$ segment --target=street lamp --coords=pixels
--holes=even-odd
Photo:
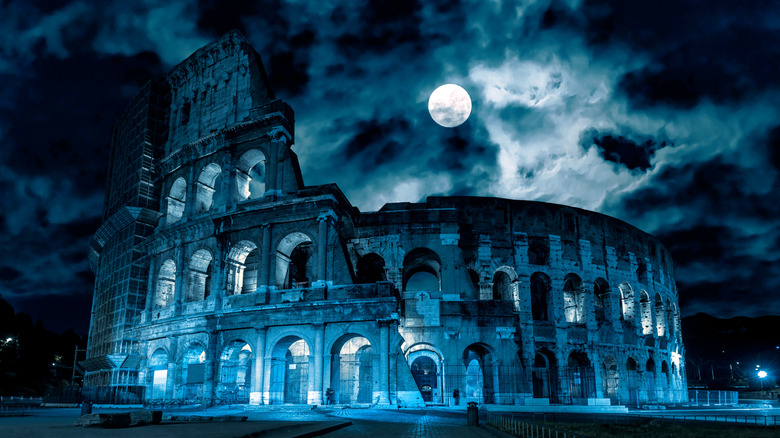
[[[763,370],[759,371],[758,370],[757,376],[759,377],[761,384],[761,391],[764,391],[764,387],[763,382],[765,377],[766,379],[767,375],[767,372]]]

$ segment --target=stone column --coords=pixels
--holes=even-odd
[[[319,223],[318,236],[317,270],[317,282],[323,285],[327,284],[327,250],[328,228],[330,216],[326,215],[320,215],[317,219]]]
[[[266,292],[264,303],[269,303],[271,282],[270,274],[271,256],[272,258],[271,247],[271,239],[270,224],[262,224],[262,239],[260,253],[260,268],[258,284],[263,287],[258,287],[258,289]]]
[[[254,358],[253,362],[252,379],[250,389],[250,405],[256,405],[265,404],[262,396],[263,380],[264,380],[265,348],[267,329],[266,327],[256,328],[256,350],[253,356]]]
[[[322,389],[323,385],[322,381],[323,373],[323,361],[324,339],[324,324],[313,324],[314,331],[313,362],[314,368],[313,373],[310,378],[311,383],[308,395],[308,404],[318,405],[323,404],[323,394]]]
[[[147,283],[147,294],[144,313],[144,319],[146,323],[151,322],[152,318],[152,314],[154,307],[154,300],[156,292],[156,272],[157,270],[155,258],[151,258],[149,269],[149,275]]]
[[[214,400],[216,387],[218,383],[218,368],[219,364],[218,360],[219,356],[218,351],[218,332],[214,331],[209,333],[209,338],[206,350],[206,359],[204,363],[205,367],[203,390],[203,404],[206,406],[211,406]]]
[[[186,189],[185,194],[185,206],[182,220],[187,220],[194,215],[197,195],[197,183],[195,179],[195,168],[194,163],[190,162]]]
[[[235,172],[232,164],[230,161],[230,155],[226,155],[223,161],[223,167],[221,173],[221,183],[222,185],[221,192],[224,199],[224,204],[218,206],[218,211],[223,211],[230,210],[234,204],[233,195],[234,191],[232,188],[235,184]]]
[[[183,242],[180,240],[176,240],[176,274],[174,290],[174,314],[177,315],[181,314],[183,304],[185,295],[184,287],[186,275],[187,275],[189,270],[185,268],[185,250]]]
[[[379,344],[380,354],[380,363],[379,396],[377,404],[390,404],[389,395],[389,327],[390,321],[379,321],[380,335]]]

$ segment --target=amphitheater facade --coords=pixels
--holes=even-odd
[[[234,31],[197,51],[165,77],[149,82],[132,101],[115,127],[103,224],[91,241],[90,262],[96,276],[85,383],[91,387],[106,387],[147,400],[177,400],[195,403],[393,405],[401,406],[487,404],[520,405],[572,404],[595,405],[670,403],[685,399],[686,382],[677,293],[670,254],[657,239],[617,219],[581,209],[539,202],[475,197],[430,197],[423,203],[392,203],[374,212],[359,212],[335,185],[305,186],[294,151],[294,116],[291,107],[274,96],[258,54]]]

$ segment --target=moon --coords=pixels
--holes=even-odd
[[[430,96],[428,103],[429,112],[433,120],[438,124],[444,127],[453,128],[463,124],[469,117],[472,107],[472,103],[469,95],[465,89],[455,84],[445,84],[435,89]]]

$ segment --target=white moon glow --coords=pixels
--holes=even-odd
[[[469,95],[466,90],[459,86],[454,84],[445,84],[434,90],[429,99],[428,104],[429,113],[435,122],[444,127],[452,128],[460,125],[468,119],[472,108],[472,103]]]

